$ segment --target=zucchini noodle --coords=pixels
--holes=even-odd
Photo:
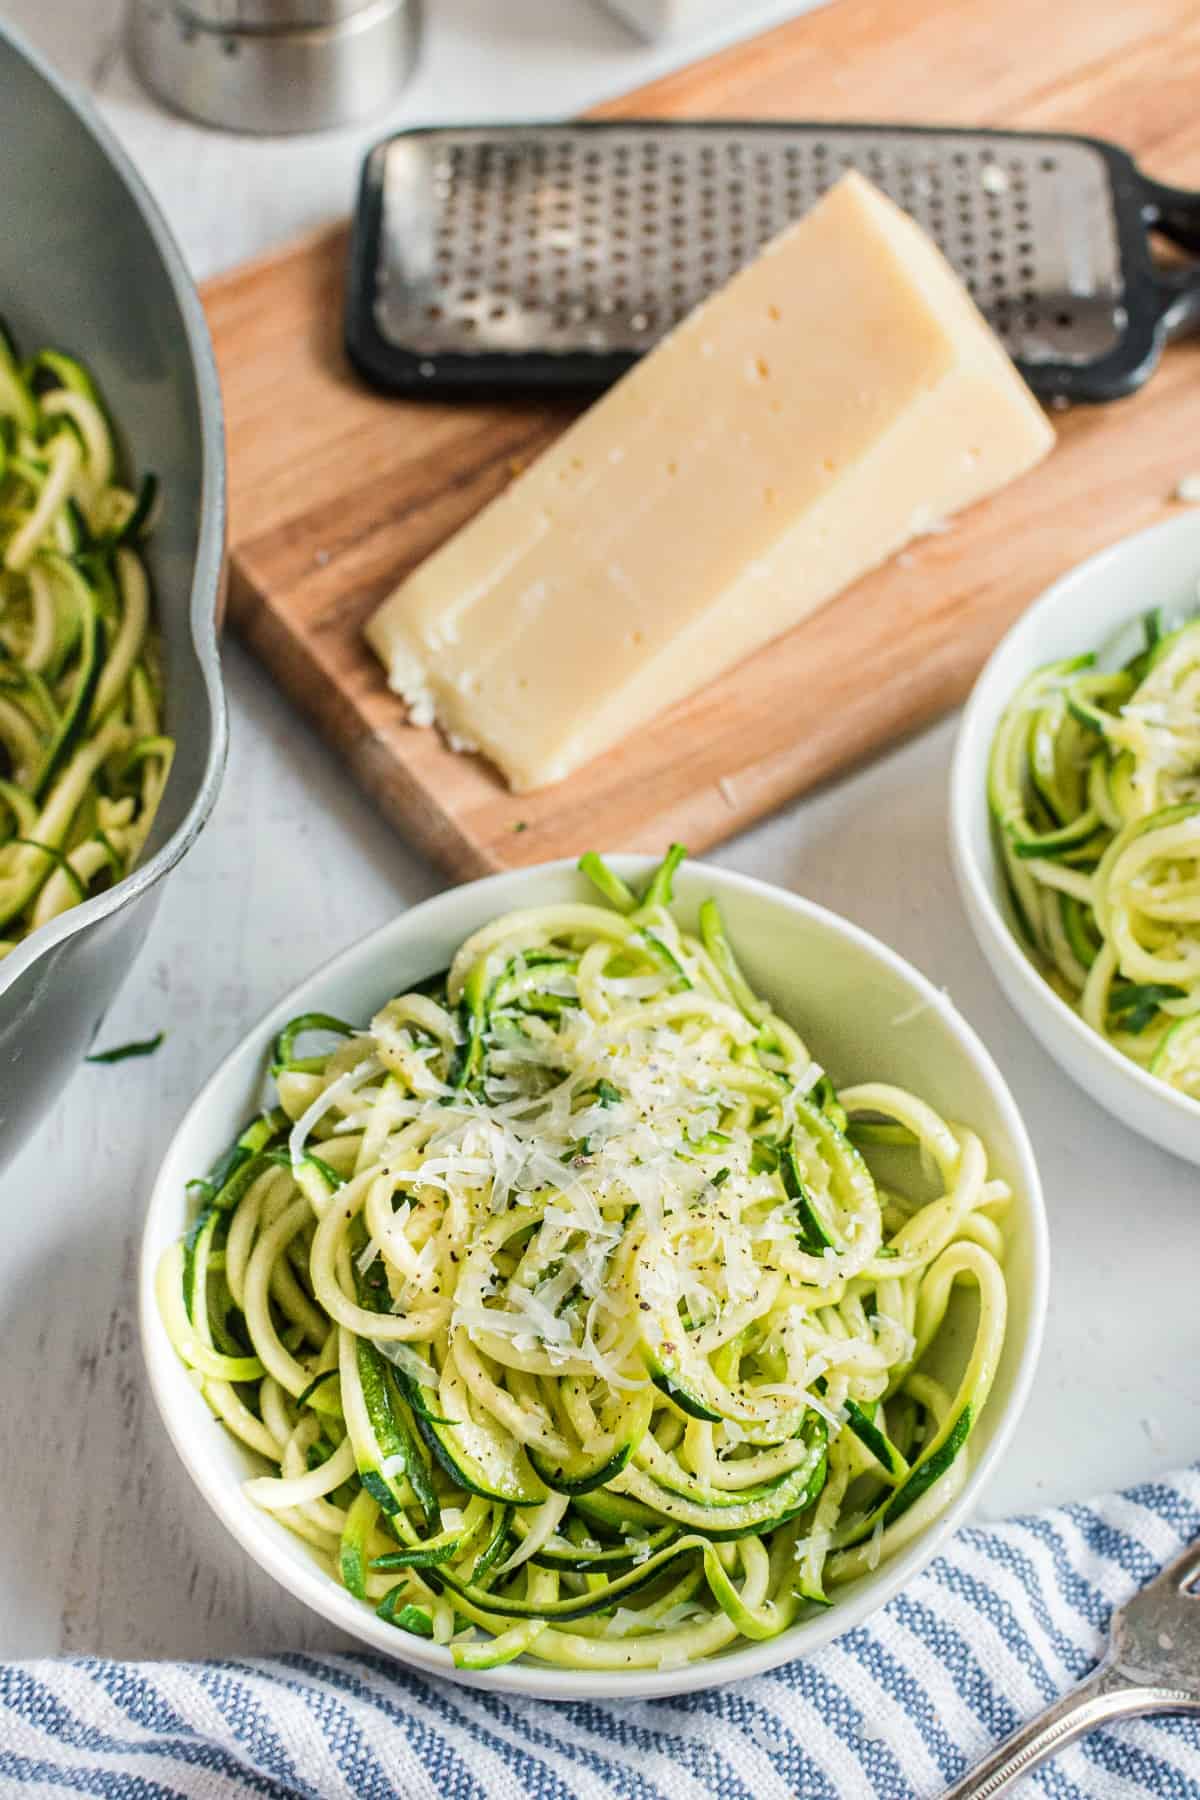
[[[1112,1046],[1173,1087],[1200,1099],[1200,620],[1167,632],[1160,610],[1145,616],[1143,646],[1118,668],[1104,669],[1090,653],[1050,664],[1036,671],[1014,696],[997,729],[990,760],[989,801],[1015,917],[1031,958],[1057,992]]]
[[[981,1141],[910,1093],[878,1082],[836,1091],[798,1034],[748,987],[711,899],[691,936],[670,909],[678,846],[637,896],[594,855],[582,859],[601,899],[512,912],[469,938],[446,973],[385,1004],[365,1032],[320,1013],[294,1019],[274,1046],[275,1106],[251,1122],[196,1192],[195,1222],[159,1267],[159,1306],[172,1341],[218,1418],[269,1466],[247,1483],[248,1496],[315,1547],[344,1586],[399,1629],[447,1643],[459,1668],[486,1669],[519,1657],[577,1669],[671,1668],[783,1630],[905,1544],[947,1506],[967,1478],[967,1442],[988,1396],[1004,1338],[1006,1184],[990,1177]],[[943,1330],[955,1288],[962,1286],[951,1355]]]
[[[138,548],[150,525],[158,484],[148,475],[136,494],[118,483],[114,435],[92,379],[81,363],[50,349],[22,364],[0,326],[0,960],[32,931],[127,875],[144,847],[168,776],[174,746],[162,733],[160,659],[150,620],[150,590]]]

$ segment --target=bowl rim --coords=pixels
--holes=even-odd
[[[1028,1132],[1007,1083],[976,1031],[929,979],[876,937],[823,906],[762,880],[697,861],[686,864],[689,876],[709,882],[715,895],[731,889],[765,899],[784,913],[805,917],[900,977],[921,1004],[937,1009],[996,1103],[1027,1202],[1031,1285],[1028,1333],[1019,1347],[1010,1396],[983,1454],[972,1467],[962,1490],[940,1516],[857,1594],[772,1639],[723,1653],[715,1659],[665,1671],[582,1672],[517,1662],[492,1671],[461,1671],[453,1665],[448,1649],[396,1633],[345,1591],[322,1568],[295,1560],[279,1546],[237,1484],[215,1471],[176,1411],[170,1383],[178,1387],[181,1368],[158,1315],[155,1281],[165,1218],[181,1207],[182,1184],[172,1166],[179,1142],[204,1116],[232,1066],[256,1042],[263,1046],[299,1007],[314,982],[331,983],[378,959],[392,934],[419,924],[464,888],[447,889],[411,907],[350,945],[293,986],[224,1056],[178,1124],[159,1168],[146,1212],[139,1265],[139,1325],[144,1362],[161,1420],[196,1488],[244,1551],[282,1587],[334,1626],[410,1668],[465,1685],[552,1701],[664,1698],[751,1678],[818,1649],[877,1612],[931,1560],[976,1504],[1024,1412],[1041,1348],[1047,1309],[1050,1254],[1043,1191]],[[464,884],[484,900],[491,889],[528,885],[578,869],[574,858],[565,858]],[[616,853],[606,860],[627,879],[656,867],[656,857]]]
[[[984,737],[984,717],[999,686],[1001,665],[1026,636],[1034,638],[1039,622],[1071,604],[1108,565],[1123,560],[1152,541],[1196,539],[1197,566],[1200,568],[1200,514],[1198,510],[1124,535],[1068,568],[1022,613],[996,645],[972,687],[955,740],[949,782],[949,832],[952,857],[970,918],[986,933],[985,953],[1001,960],[1030,1002],[1069,1032],[1084,1057],[1098,1057],[1117,1078],[1124,1081],[1147,1102],[1171,1110],[1194,1129],[1200,1127],[1200,1101],[1166,1083],[1124,1055],[1084,1021],[1039,972],[1022,947],[998,903],[996,882],[987,876],[974,851],[971,822],[986,805],[986,772],[990,741]],[[1146,607],[1132,606],[1127,623],[1132,623]],[[1030,658],[1023,658],[1026,675],[1039,665]],[[1014,690],[1009,687],[1003,698],[1007,702]]]
[[[201,481],[198,530],[187,613],[190,635],[208,705],[210,724],[209,750],[200,783],[182,820],[164,844],[107,891],[83,901],[29,934],[0,964],[0,1000],[17,985],[36,964],[81,931],[130,905],[166,875],[191,847],[215,805],[226,760],[228,735],[227,707],[219,663],[218,619],[224,583],[227,491],[223,408],[214,353],[199,293],[166,218],[125,149],[92,102],[61,77],[19,31],[0,20],[0,41],[24,61],[93,138],[97,152],[113,167],[137,209],[170,284],[186,337],[199,418]]]

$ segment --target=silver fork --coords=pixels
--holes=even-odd
[[[1200,1575],[1200,1539],[1183,1551],[1111,1618],[1109,1651],[1092,1675],[1039,1716],[1017,1730],[975,1770],[946,1793],[943,1800],[993,1800],[1040,1763],[1095,1726],[1119,1719],[1161,1713],[1200,1713],[1200,1594],[1193,1587]]]

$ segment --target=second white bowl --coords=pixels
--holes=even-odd
[[[664,1696],[752,1676],[819,1646],[872,1613],[920,1569],[972,1507],[1015,1427],[1033,1377],[1046,1306],[1048,1247],[1039,1181],[1027,1135],[1003,1078],[975,1034],[939,991],[884,945],[824,909],[762,883],[705,865],[686,865],[676,882],[679,917],[694,930],[699,904],[715,895],[749,978],[800,1031],[839,1085],[871,1078],[909,1086],[949,1118],[969,1123],[985,1142],[992,1171],[1010,1184],[1014,1197],[1007,1224],[1009,1316],[1005,1345],[989,1401],[970,1440],[971,1472],[957,1501],[896,1557],[842,1589],[829,1612],[803,1620],[777,1638],[679,1669],[654,1673],[587,1674],[521,1663],[474,1675],[456,1671],[448,1649],[395,1630],[342,1588],[306,1544],[245,1498],[241,1482],[263,1468],[212,1416],[177,1358],[158,1315],[154,1289],[158,1259],[188,1226],[187,1180],[208,1168],[259,1104],[266,1053],[281,1025],[301,1011],[321,1010],[366,1022],[385,1000],[445,965],[471,932],[511,909],[591,896],[572,865],[559,863],[503,875],[454,889],[411,910],[341,955],[279,1004],[216,1071],[183,1120],[160,1171],[146,1221],[141,1272],[141,1320],[144,1351],[157,1403],[175,1446],[202,1494],[253,1560],[328,1621],[374,1647],[431,1672],[470,1683],[550,1699]],[[645,879],[651,858],[612,857],[612,867],[629,880]]]
[[[956,744],[951,775],[950,816],[951,851],[959,886],[975,936],[1007,997],[1046,1050],[1101,1107],[1161,1147],[1200,1164],[1200,1103],[1145,1071],[1102,1039],[1054,990],[1026,955],[1013,917],[993,839],[986,792],[990,747],[1002,714],[1017,689],[1034,670],[1051,661],[1097,649],[1154,607],[1193,612],[1200,603],[1200,512],[1191,512],[1121,541],[1072,569],[1027,610],[993,652],[971,694]]]

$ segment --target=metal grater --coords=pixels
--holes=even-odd
[[[1151,254],[1150,230],[1182,248],[1200,251],[1200,197],[1146,179],[1126,152],[1100,140],[1054,134],[858,125],[608,122],[507,128],[441,128],[400,133],[373,149],[364,167],[348,295],[347,346],[355,365],[375,384],[404,392],[504,392],[606,386],[848,170],[855,167],[904,207],[942,247],[1036,392],[1061,401],[1101,401],[1130,392],[1150,374],[1166,337],[1200,316],[1200,271],[1182,262],[1167,268]]]

